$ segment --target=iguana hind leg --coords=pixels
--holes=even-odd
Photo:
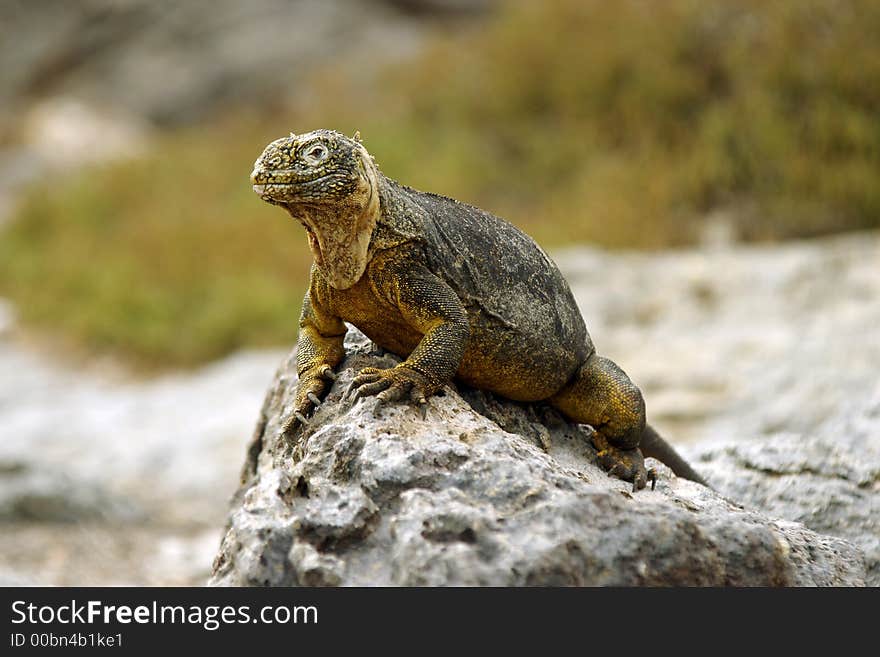
[[[645,404],[640,390],[634,385],[625,372],[609,359],[593,354],[581,367],[569,383],[549,400],[551,404],[574,422],[589,424],[595,429],[593,443],[597,450],[600,464],[610,474],[633,483],[634,490],[644,488],[648,480],[654,482],[655,473],[645,469],[643,456],[638,447],[645,429]]]
[[[548,401],[573,421],[589,424],[596,430],[592,441],[598,452],[600,464],[611,474],[634,483],[634,490],[644,487],[649,479],[654,486],[656,474],[644,468],[644,455],[656,458],[671,468],[678,476],[708,486],[705,480],[649,425],[645,424],[645,406],[641,392],[623,371],[611,360],[593,354],[562,389]]]

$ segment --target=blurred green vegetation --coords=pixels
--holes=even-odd
[[[0,236],[0,290],[15,301],[25,324],[54,331],[90,352],[111,352],[149,371],[169,365],[189,367],[244,347],[292,343],[311,260],[301,228],[255,197],[247,178],[256,153],[253,137],[237,141],[233,131],[214,126],[206,133],[196,131],[163,139],[148,158],[92,169],[48,190],[45,185],[36,185],[25,201],[18,219]]]
[[[654,248],[694,243],[709,212],[723,209],[745,239],[779,239],[880,226],[880,4],[871,0],[707,0],[623,1],[559,0],[510,3],[489,23],[437,39],[417,61],[388,74],[376,88],[364,89],[354,66],[316,72],[311,100],[295,111],[271,111],[225,119],[163,138],[148,158],[91,171],[49,187],[37,184],[0,244],[0,292],[18,302],[24,321],[64,332],[92,348],[117,351],[144,365],[192,365],[245,345],[291,344],[310,259],[301,229],[277,209],[258,202],[246,178],[264,143],[292,129],[298,132],[321,127],[360,132],[385,174],[419,188],[443,193],[480,205],[512,220],[549,248],[584,241],[610,247]]]

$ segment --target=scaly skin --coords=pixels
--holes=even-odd
[[[383,176],[356,134],[352,139],[333,131],[322,130],[272,141],[257,160],[251,178],[261,199],[284,208],[305,227],[315,261],[300,320],[297,367],[300,380],[295,401],[295,421],[303,422],[320,400],[344,355],[345,321],[356,326],[379,346],[406,359],[392,369],[367,368],[358,373],[346,392],[358,398],[376,394],[380,404],[405,399],[425,409],[428,399],[452,378],[518,401],[547,401],[572,421],[592,425],[600,464],[610,473],[643,488],[654,473],[645,469],[642,448],[669,465],[679,475],[702,482],[699,476],[645,422],[645,405],[640,391],[614,362],[597,355],[569,287],[553,262],[530,238],[510,224],[482,210],[445,197],[413,190]]]

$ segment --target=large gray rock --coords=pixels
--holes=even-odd
[[[377,410],[375,398],[354,403],[341,400],[341,391],[355,371],[367,365],[393,366],[394,358],[369,355],[367,342],[359,335],[348,341],[349,354],[338,381],[306,430],[285,436],[281,429],[290,412],[296,379],[293,357],[284,362],[266,399],[231,512],[228,529],[216,559],[211,584],[222,585],[862,585],[865,577],[863,553],[844,539],[818,534],[795,522],[774,519],[742,507],[661,467],[657,490],[631,493],[629,485],[606,476],[597,466],[587,428],[569,424],[547,409],[498,400],[482,393],[445,388],[445,395],[433,398],[424,422],[413,408],[398,404]]]
[[[782,433],[759,439],[705,443],[695,446],[689,453],[699,470],[705,472],[715,486],[730,498],[774,516],[802,523],[815,531],[848,539],[865,552],[867,584],[880,587],[880,384],[861,398],[856,398],[807,433]]]

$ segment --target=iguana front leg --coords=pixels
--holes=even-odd
[[[397,307],[405,321],[424,336],[404,362],[391,369],[364,368],[352,381],[345,395],[353,392],[356,399],[376,394],[380,403],[398,400],[405,397],[420,405],[424,417],[428,398],[454,377],[465,349],[470,330],[466,312],[456,293],[444,282],[417,262],[409,266],[388,267],[379,272],[374,282],[383,297]]]
[[[315,296],[312,285],[304,300],[299,325],[299,332],[297,356],[297,370],[299,381],[295,397],[294,411],[284,430],[290,430],[298,422],[305,424],[307,416],[312,409],[320,403],[319,399],[331,381],[336,379],[333,369],[344,357],[343,341],[347,329],[342,320],[324,311]]]

